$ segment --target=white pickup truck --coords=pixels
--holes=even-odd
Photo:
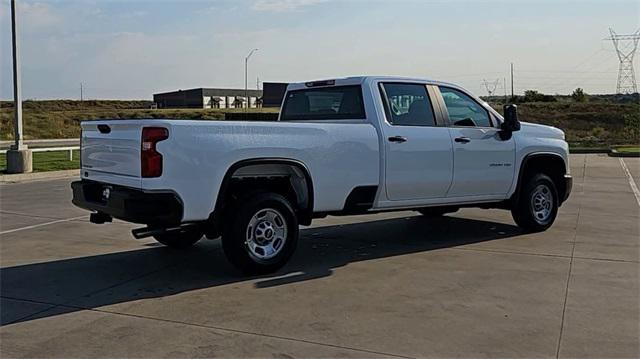
[[[74,205],[93,211],[91,221],[95,223],[109,222],[114,218],[146,225],[132,232],[136,238],[151,236],[169,247],[184,248],[201,239],[222,237],[223,250],[230,262],[245,273],[269,273],[286,264],[296,247],[299,225],[309,225],[313,219],[329,215],[348,215],[400,210],[415,210],[427,216],[438,216],[466,207],[511,209],[515,222],[526,231],[545,231],[554,222],[559,206],[568,198],[572,185],[568,160],[568,146],[561,130],[547,126],[518,122],[515,106],[506,106],[504,117],[484,102],[456,85],[420,79],[391,77],[351,77],[339,79],[292,84],[288,87],[277,122],[200,121],[161,119],[88,121],[82,123],[81,150],[81,180],[72,183]]]

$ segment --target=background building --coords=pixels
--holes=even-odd
[[[236,108],[279,107],[281,104],[288,83],[275,83],[265,82],[263,85],[264,90],[247,90],[247,98],[245,98],[245,89],[198,88],[153,94],[153,100],[158,108]]]
[[[171,92],[154,94],[153,99],[159,108],[252,108],[261,107],[263,90],[249,90],[246,92],[248,99],[245,97],[245,89],[229,89],[207,88],[197,88],[195,89],[182,90]]]

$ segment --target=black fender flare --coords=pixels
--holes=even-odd
[[[542,157],[555,157],[560,160],[563,164],[565,174],[567,169],[567,164],[564,159],[561,155],[553,152],[534,152],[526,155],[523,159],[518,170],[518,176],[516,186],[514,192],[509,200],[513,203],[517,203],[519,197],[519,193],[523,183],[524,179],[524,173],[527,167],[528,162],[535,158]]]
[[[231,165],[227,170],[224,176],[219,189],[214,210],[214,212],[209,216],[215,220],[217,216],[221,211],[224,204],[226,194],[232,179],[234,173],[241,168],[254,165],[271,164],[280,164],[293,166],[301,170],[304,176],[307,189],[307,199],[306,208],[300,209],[299,214],[299,223],[305,225],[310,224],[313,216],[314,200],[314,190],[312,178],[308,167],[301,161],[289,158],[271,157],[263,157],[261,158],[253,158],[241,160]]]

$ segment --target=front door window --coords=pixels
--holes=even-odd
[[[493,127],[487,110],[481,105],[469,96],[455,89],[441,86],[440,90],[448,112],[450,123],[454,126],[481,127]]]

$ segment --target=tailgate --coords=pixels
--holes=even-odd
[[[140,177],[141,170],[140,168],[141,134],[142,125],[139,123],[128,123],[124,121],[97,121],[82,123],[81,156],[82,169],[111,174],[133,177]]]

